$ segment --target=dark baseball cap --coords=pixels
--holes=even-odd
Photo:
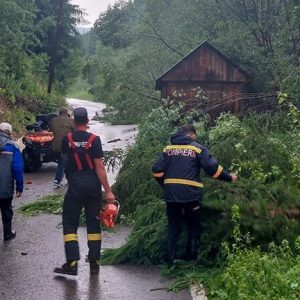
[[[181,131],[185,133],[185,134],[192,133],[197,134],[196,131],[195,125],[194,127],[192,124],[183,124],[181,127]]]
[[[77,108],[76,108],[73,113],[74,115],[74,121],[78,123],[85,123],[89,121],[88,117],[88,113],[86,109],[87,108],[81,107]]]
[[[67,115],[68,113],[68,109],[64,107],[61,107],[59,110],[59,115]]]

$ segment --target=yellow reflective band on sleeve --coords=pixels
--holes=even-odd
[[[76,234],[68,234],[64,235],[64,242],[78,241],[78,235]]]
[[[154,177],[159,178],[163,177],[164,176],[164,172],[159,172],[161,173],[153,173]]]
[[[102,235],[99,233],[95,233],[97,234],[88,234],[88,241],[101,241],[102,239]]]
[[[223,167],[219,165],[217,172],[213,175],[213,178],[217,179],[221,174],[223,170]]]
[[[177,184],[188,185],[198,187],[203,187],[203,184],[199,182],[195,181],[188,180],[182,179],[176,179],[168,178],[170,179],[165,179],[164,182],[166,184]]]
[[[199,154],[200,154],[202,150],[199,148],[194,146],[188,145],[171,145],[173,146],[168,146],[164,149],[164,153],[165,152],[169,150],[181,149],[184,150],[192,150]]]

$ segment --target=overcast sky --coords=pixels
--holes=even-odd
[[[88,15],[84,18],[90,22],[90,24],[86,25],[81,25],[79,26],[88,27],[92,27],[95,21],[98,17],[100,13],[106,10],[109,4],[113,4],[118,0],[71,0],[72,4],[74,4],[78,5],[85,10]]]

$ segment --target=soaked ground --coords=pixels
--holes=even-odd
[[[24,217],[17,210],[20,205],[31,202],[44,195],[52,193],[64,193],[67,187],[56,190],[52,188],[52,181],[55,168],[55,164],[47,164],[38,172],[25,175],[25,189],[23,197],[14,200],[15,215],[13,224],[17,232],[17,239],[5,243],[0,239],[0,299],[5,300],[25,299],[32,300],[50,300],[71,299],[77,300],[90,299],[113,300],[123,299],[130,300],[183,300],[192,299],[187,290],[177,294],[167,292],[166,288],[170,285],[170,281],[160,276],[159,269],[154,267],[141,267],[129,265],[109,266],[101,266],[100,277],[90,276],[89,267],[83,259],[87,253],[86,234],[84,226],[79,229],[80,248],[82,257],[79,267],[79,275],[75,277],[58,277],[52,272],[55,267],[61,265],[64,261],[64,254],[62,230],[59,226],[62,216],[48,215],[42,215],[35,217]],[[128,126],[112,126],[101,124],[95,124],[91,123],[91,131],[101,135],[105,150],[113,146],[107,143],[110,139],[122,138],[122,148],[133,141],[135,131],[127,132]],[[126,240],[131,228],[127,226],[117,226],[115,233],[103,232],[103,248],[112,248],[121,246]],[[91,114],[101,109],[100,104],[71,99],[71,103],[81,106],[85,105]],[[110,174],[109,179],[113,182],[115,174]],[[2,228],[0,228],[0,238],[2,237]]]

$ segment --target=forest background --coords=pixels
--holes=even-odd
[[[45,0],[1,0],[1,31],[0,50],[1,98],[21,105],[34,100],[43,104],[55,103],[58,95],[88,93],[94,100],[107,103],[118,111],[118,115],[113,117],[125,122],[138,122],[155,107],[161,105],[159,94],[154,88],[156,79],[178,61],[205,40],[210,42],[236,63],[248,71],[253,77],[253,91],[259,92],[284,91],[299,100],[299,23],[299,0],[286,0],[266,1],[216,0],[212,1],[198,0],[194,1],[168,0],[163,1],[153,0],[120,1],[101,14],[91,30],[86,34],[80,35],[77,28],[84,20],[84,13],[75,5],[66,0],[49,1]],[[56,100],[49,100],[50,93]],[[136,107],[140,107],[140,113],[136,113]]]
[[[25,124],[33,121],[35,113],[47,113],[55,111],[57,107],[65,104],[64,96],[70,86],[78,76],[81,65],[80,52],[80,36],[76,27],[82,19],[82,13],[79,7],[72,5],[67,1],[27,0],[22,1],[14,0],[0,0],[0,100],[0,119],[11,122],[17,133],[23,132]]]

